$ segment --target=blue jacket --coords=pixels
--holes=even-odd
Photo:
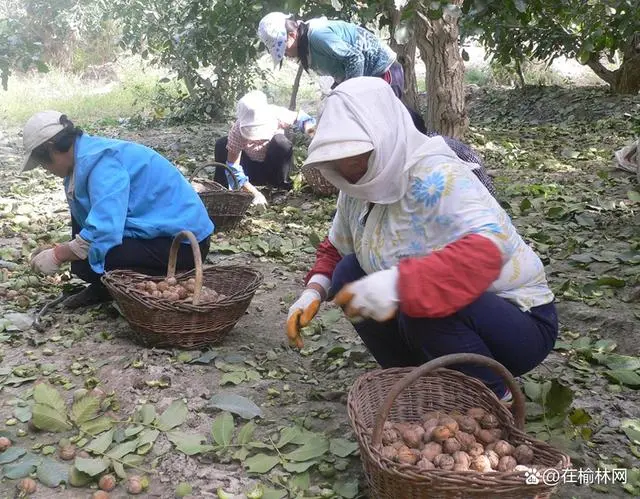
[[[353,24],[338,20],[328,20],[324,18],[308,20],[309,60],[309,66],[320,74],[332,76],[338,83],[354,77],[366,76],[379,77],[396,61],[396,55],[387,45],[383,43],[372,33],[365,29]]]
[[[105,257],[110,249],[122,243],[123,238],[153,239],[160,237],[172,237],[182,230],[190,230],[200,242],[213,232],[214,227],[201,200],[187,180],[173,164],[154,150],[137,143],[91,136],[84,134],[76,139],[74,150],[75,162],[72,174],[64,179],[65,190],[72,215],[82,228],[79,235],[90,244],[88,258],[91,268],[98,273],[103,273]]]

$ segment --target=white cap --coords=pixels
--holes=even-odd
[[[249,140],[270,140],[277,130],[278,124],[277,118],[268,103],[266,95],[260,91],[253,91],[248,93],[240,99],[237,105],[237,118],[240,131],[243,137]]]
[[[259,37],[267,48],[274,62],[274,68],[278,66],[284,58],[285,54],[287,38],[286,21],[292,16],[281,12],[272,12],[263,17],[259,23],[258,32]]]
[[[31,154],[34,149],[46,142],[52,138],[64,129],[64,125],[62,124],[60,118],[64,115],[57,111],[50,110],[37,113],[30,118],[25,125],[23,131],[23,143],[26,155],[21,172],[29,171],[39,166],[39,163],[31,158]]]

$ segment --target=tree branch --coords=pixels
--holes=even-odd
[[[615,85],[616,72],[609,70],[603,66],[599,60],[591,54],[587,64],[594,72],[599,77],[603,80],[611,85]]]

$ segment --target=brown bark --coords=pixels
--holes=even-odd
[[[435,131],[441,134],[458,138],[462,138],[467,130],[468,118],[465,109],[464,80],[464,64],[460,53],[458,19],[445,14],[441,19],[431,20],[424,13],[418,12],[415,20],[417,31],[417,45],[426,68],[427,111],[426,122],[428,131]],[[463,0],[456,0],[451,3],[461,4]]]
[[[640,92],[640,32],[637,32],[628,42],[622,58],[622,62],[620,66],[617,70],[610,70],[604,67],[597,56],[590,58],[587,64],[596,74],[599,77],[610,85],[613,92],[619,94],[630,94],[634,95]]]
[[[397,55],[397,60],[403,67],[405,81],[403,98],[403,102],[412,109],[418,110],[417,81],[415,67],[415,60],[417,48],[415,30],[412,24],[410,28],[411,36],[406,44],[398,44],[395,38],[396,30],[399,26],[401,18],[402,11],[397,10],[393,4],[388,8],[388,14],[391,22],[390,29],[391,38],[390,41],[390,47]]]

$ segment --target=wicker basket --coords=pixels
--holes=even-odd
[[[152,297],[136,289],[136,284],[142,281],[162,281],[164,277],[149,276],[128,270],[115,270],[107,272],[101,279],[119,306],[125,318],[133,330],[132,338],[145,346],[191,348],[201,347],[221,341],[243,315],[262,281],[262,276],[259,272],[238,266],[211,266],[203,268],[198,242],[190,231],[182,231],[175,238],[170,250],[167,277],[176,277],[180,282],[195,276],[195,287],[192,303],[170,301],[163,298]],[[185,237],[189,239],[193,251],[196,268],[179,276],[175,276],[178,248]],[[219,293],[226,295],[223,299],[210,303],[198,303],[203,284]]]
[[[302,169],[303,176],[305,180],[309,185],[314,193],[321,196],[329,196],[338,194],[338,189],[332,184],[326,180],[319,170],[311,166],[307,166]]]
[[[417,368],[399,368],[374,370],[359,377],[348,395],[348,415],[358,441],[364,469],[369,488],[369,497],[377,499],[476,498],[492,498],[503,497],[513,499],[548,498],[556,485],[543,483],[544,470],[553,469],[560,472],[570,466],[569,457],[545,443],[531,438],[523,432],[525,411],[524,398],[516,382],[504,366],[492,359],[475,354],[454,354],[435,359]],[[482,473],[471,471],[421,470],[414,466],[397,463],[381,455],[383,425],[387,419],[393,422],[418,422],[426,412],[437,410],[447,412],[464,411],[472,407],[481,407],[497,417],[506,440],[515,445],[526,443],[534,450],[534,464],[541,473],[537,484],[525,483],[526,472],[500,472]],[[457,371],[439,368],[458,364],[471,363],[489,367],[502,375],[513,394],[515,418],[482,382]]]
[[[209,216],[214,223],[216,232],[220,232],[232,229],[236,227],[242,219],[253,200],[253,196],[247,192],[237,190],[238,182],[232,170],[225,164],[215,162],[196,168],[189,179],[191,183],[198,172],[208,167],[221,167],[230,172],[234,182],[234,190],[228,189],[214,181],[199,179],[197,182],[203,185],[205,190],[198,193],[207,211]]]

